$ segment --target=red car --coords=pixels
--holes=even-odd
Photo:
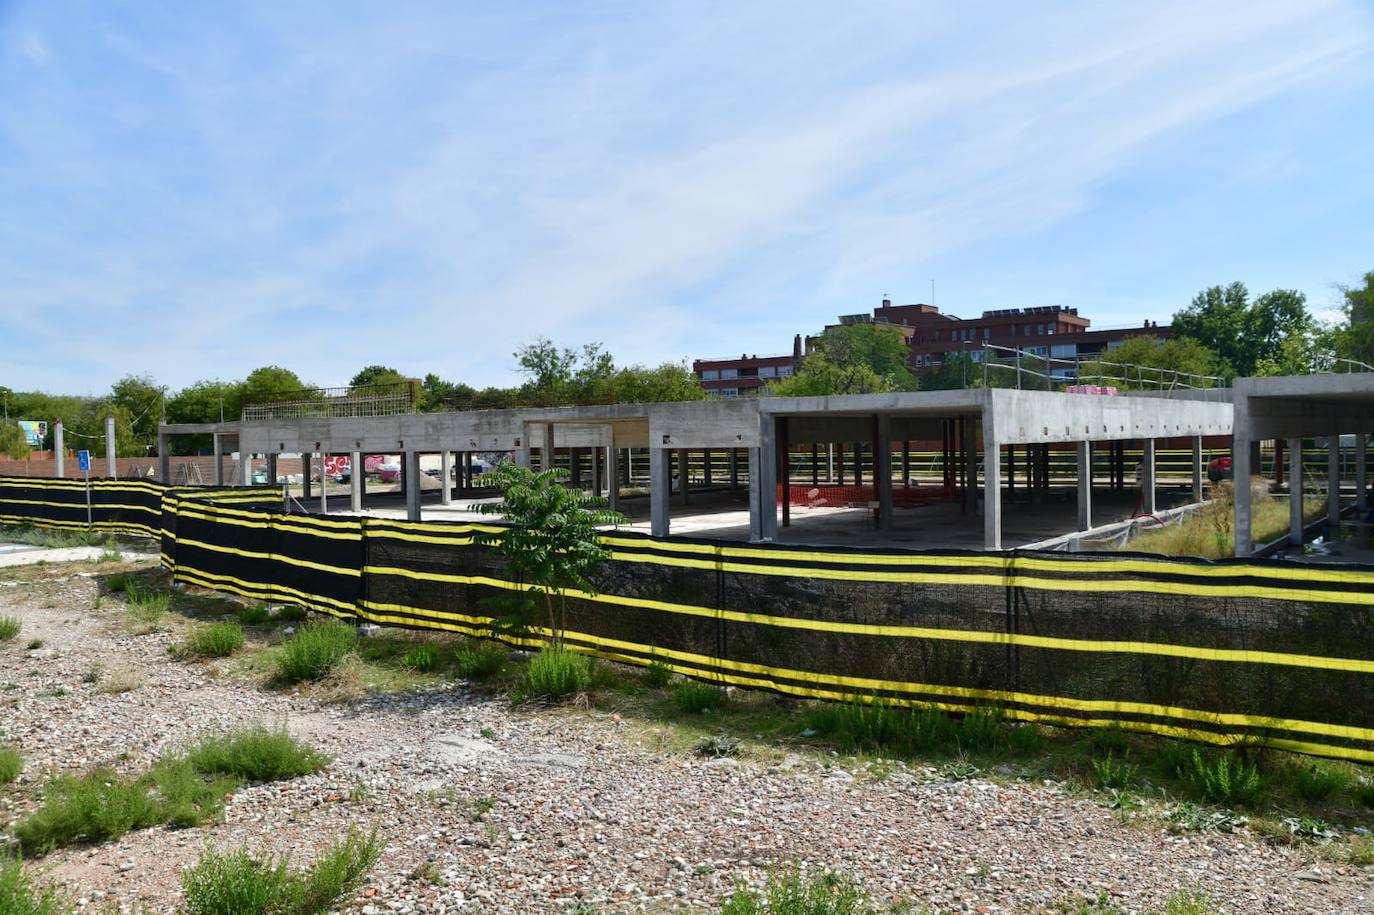
[[[1210,460],[1207,466],[1208,478],[1213,483],[1233,478],[1232,460],[1231,456],[1222,456]]]

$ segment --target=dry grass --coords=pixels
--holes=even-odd
[[[133,691],[145,685],[147,678],[145,668],[132,662],[122,661],[107,669],[99,672],[96,687],[98,692],[110,694],[118,694]]]
[[[1212,487],[1212,500],[1188,518],[1165,527],[1147,531],[1129,542],[1123,548],[1132,551],[1213,559],[1230,558],[1234,553],[1234,494],[1231,484],[1223,483]],[[1271,541],[1283,535],[1289,529],[1289,505],[1286,498],[1261,497],[1257,494],[1267,488],[1266,482],[1256,477],[1255,486],[1256,496],[1252,501],[1252,520],[1253,542],[1258,545]],[[1307,498],[1304,507],[1304,517],[1308,522],[1321,517],[1326,511],[1325,498]]]

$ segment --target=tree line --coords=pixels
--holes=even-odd
[[[68,450],[86,449],[104,455],[104,418],[114,415],[117,457],[142,457],[156,453],[158,423],[207,423],[238,420],[245,404],[320,398],[318,388],[287,368],[273,365],[256,369],[240,380],[201,380],[173,392],[148,375],[128,375],[115,383],[107,395],[89,397],[18,391],[0,386],[5,418],[0,419],[0,453],[20,460],[31,454],[17,420],[47,421],[50,425],[43,449],[53,449],[53,421],[62,420]],[[620,365],[597,343],[574,349],[561,348],[542,338],[513,353],[523,382],[517,386],[480,388],[445,380],[432,372],[419,379],[384,365],[368,365],[354,374],[347,385],[353,390],[398,384],[413,393],[413,406],[420,412],[455,411],[631,402],[657,402],[701,399],[705,395],[685,364],[669,362],[656,366]],[[171,445],[177,453],[204,453],[212,447],[209,436],[176,436]]]

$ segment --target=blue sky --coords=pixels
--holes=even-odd
[[[368,362],[482,385],[514,382],[512,350],[541,335],[569,345],[601,340],[624,363],[789,350],[792,336],[879,302],[929,301],[954,314],[1053,303],[1076,306],[1100,327],[1166,319],[1202,286],[1242,279],[1254,292],[1297,287],[1319,311],[1335,303],[1334,286],[1374,269],[1374,5],[1360,0],[1277,3],[1061,3],[1032,14],[1024,3],[469,4],[0,2],[0,385],[97,393],[126,372],[147,373],[174,387],[276,362],[319,384],[341,383]]]

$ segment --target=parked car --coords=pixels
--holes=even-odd
[[[1228,455],[1211,459],[1208,463],[1207,467],[1208,479],[1214,483],[1224,480],[1228,480],[1233,478],[1232,458]]]

